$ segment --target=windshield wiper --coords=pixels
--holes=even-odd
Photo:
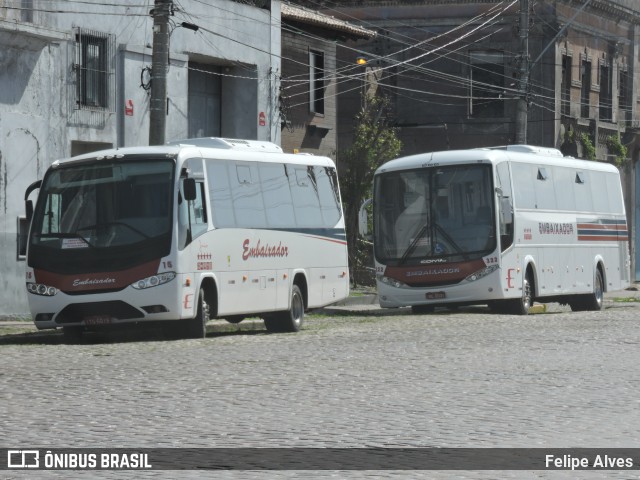
[[[452,248],[466,260],[468,259],[468,255],[463,250],[444,229],[444,228],[435,222],[431,223],[427,221],[420,229],[414,239],[410,244],[400,259],[398,265],[404,264],[408,258],[418,245],[419,241],[422,239],[425,232],[430,224],[439,233]],[[444,256],[450,256],[451,254],[447,255],[441,255]]]
[[[433,226],[456,251],[458,253],[463,256],[464,260],[468,259],[468,256],[462,249],[444,229],[438,224],[434,222]]]
[[[405,263],[410,254],[414,251],[417,246],[420,239],[422,239],[424,234],[428,227],[430,223],[428,220],[419,230],[416,235],[416,236],[405,251],[399,261],[398,265],[401,265]]]

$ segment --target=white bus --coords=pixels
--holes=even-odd
[[[276,145],[266,142],[211,138],[180,141],[174,145],[106,150],[54,162],[41,180],[28,187],[25,196],[27,215],[20,223],[23,235],[18,235],[18,257],[26,259],[26,290],[33,319],[38,329],[63,328],[63,333],[71,338],[81,337],[83,329],[97,325],[155,321],[167,321],[189,338],[206,336],[205,323],[211,318],[223,318],[235,323],[247,316],[261,316],[268,331],[299,331],[305,310],[332,304],[348,296],[349,282],[345,229],[335,165],[331,159],[317,156],[286,154]],[[35,208],[28,196],[39,187]]]
[[[411,306],[414,312],[432,312],[435,306],[486,304],[495,311],[527,314],[533,301],[566,303],[574,310],[600,310],[603,305],[603,292],[626,288],[630,281],[627,225],[619,172],[610,164],[563,157],[557,149],[516,145],[505,147],[427,153],[396,159],[381,166],[375,173],[373,203],[373,230],[375,265],[380,306],[385,307]],[[361,233],[367,234],[366,222],[361,222]]]

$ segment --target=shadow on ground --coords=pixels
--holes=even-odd
[[[79,341],[70,342],[65,339],[61,329],[55,330],[46,330],[38,331],[25,324],[25,326],[15,325],[8,327],[0,327],[0,345],[23,345],[30,344],[51,345],[80,344],[84,345],[113,343],[167,341],[184,340],[180,336],[159,327],[139,326],[122,326],[92,331],[85,331]],[[207,325],[207,338],[211,338],[241,335],[265,335],[269,334],[266,330],[262,321],[249,321],[245,323],[232,325],[228,324]]]

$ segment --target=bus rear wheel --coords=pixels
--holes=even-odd
[[[290,309],[282,312],[276,312],[265,317],[264,321],[267,331],[272,332],[298,332],[302,327],[304,319],[304,299],[301,290],[297,285],[293,285],[291,295]]]
[[[598,311],[602,310],[604,302],[604,280],[600,269],[598,268],[596,271],[594,283],[594,288],[592,293],[584,295],[578,295],[573,299],[568,302],[572,311]]]
[[[230,323],[233,324],[237,324],[243,321],[246,318],[242,315],[233,315],[231,316],[225,317],[225,320]]]

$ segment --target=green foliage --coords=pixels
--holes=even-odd
[[[628,150],[626,146],[622,144],[619,135],[612,135],[607,138],[607,145],[609,152],[616,155],[615,163],[618,167],[622,166],[627,159]]]
[[[580,140],[583,147],[583,155],[586,159],[591,160],[596,160],[596,150],[593,142],[590,136],[586,133],[582,133],[580,136]]]
[[[397,130],[391,126],[391,106],[387,97],[375,96],[373,97],[363,97],[364,108],[355,116],[355,126],[353,144],[348,148],[337,152],[338,161],[340,165],[340,184],[344,206],[350,265],[355,285],[358,272],[369,257],[367,244],[358,239],[358,214],[361,204],[371,195],[373,176],[377,168],[387,161],[397,157],[403,145],[397,136]]]

